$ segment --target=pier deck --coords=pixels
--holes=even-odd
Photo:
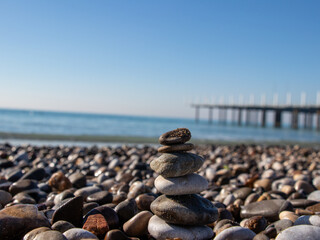
[[[265,127],[267,114],[266,113],[271,111],[274,112],[274,117],[273,126],[277,128],[282,128],[282,116],[285,111],[291,113],[291,128],[298,129],[299,125],[299,115],[300,113],[304,114],[304,128],[313,129],[313,119],[315,114],[317,116],[316,121],[316,129],[320,132],[320,106],[316,105],[309,105],[305,106],[297,105],[250,105],[225,104],[191,104],[191,107],[195,108],[195,119],[198,123],[200,115],[200,109],[209,109],[209,123],[212,123],[213,117],[213,109],[219,109],[219,122],[226,123],[227,119],[227,110],[232,110],[232,122],[236,121],[240,127],[243,119],[242,115],[244,111],[246,113],[245,118],[245,125],[248,125],[253,122],[256,125],[258,125],[259,119],[259,112],[261,112],[261,119],[260,123],[261,127]],[[237,112],[237,118],[235,117]]]

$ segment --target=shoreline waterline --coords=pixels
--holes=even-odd
[[[129,144],[136,144],[159,145],[158,138],[154,137],[134,136],[119,136],[105,135],[74,135],[52,134],[41,134],[19,133],[0,132],[0,142],[13,142],[17,144],[23,143],[27,143],[39,145],[43,145],[50,144],[54,143],[56,145],[61,144],[74,145],[91,145],[98,144],[96,145],[108,144],[112,145]],[[320,143],[316,142],[289,141],[283,140],[276,141],[251,140],[252,139],[244,140],[234,140],[212,139],[192,139],[192,143],[199,145],[209,145],[213,144],[218,145],[239,145],[243,144],[248,145],[252,144],[261,145],[295,145],[315,147],[319,147]]]

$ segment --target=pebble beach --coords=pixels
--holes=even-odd
[[[54,239],[63,240],[100,239],[104,240],[155,239],[182,239],[225,240],[229,239],[248,240],[320,239],[320,150],[316,147],[304,147],[297,145],[211,145],[194,145],[185,143],[189,139],[176,143],[168,143],[168,146],[146,145],[64,146],[46,146],[24,145],[5,143],[0,145],[0,240],[35,240]],[[157,165],[157,161],[168,161],[177,156],[177,162],[193,161],[191,165],[177,168],[169,174],[163,167],[165,163]],[[179,183],[175,183],[174,178],[180,178]]]
[[[320,69],[319,65],[320,45],[320,1],[223,1],[152,1],[148,0],[132,1],[84,1],[79,0],[57,1],[0,1],[0,83],[0,240],[320,240]]]

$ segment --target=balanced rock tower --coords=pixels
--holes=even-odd
[[[163,194],[153,201],[151,205],[151,210],[155,215],[149,220],[148,230],[151,235],[158,240],[172,239],[193,240],[203,240],[212,238],[213,234],[213,230],[205,225],[213,222],[218,218],[218,212],[211,202],[197,194],[208,188],[208,183],[206,179],[199,175],[194,173],[205,163],[203,158],[195,154],[186,152],[193,149],[194,145],[186,142],[190,140],[191,134],[189,130],[185,128],[179,128],[168,132],[160,136],[159,143],[165,146],[158,148],[158,152],[163,153],[160,157],[154,160],[150,164],[151,168],[160,175],[155,180],[155,187]]]

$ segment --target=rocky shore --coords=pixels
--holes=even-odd
[[[100,239],[107,240],[154,239],[148,230],[149,219],[153,219],[153,231],[160,231],[157,227],[166,224],[161,218],[155,217],[155,203],[150,207],[155,200],[165,198],[168,203],[163,206],[168,208],[169,199],[181,199],[179,190],[190,195],[199,206],[187,206],[189,201],[175,200],[180,206],[173,206],[170,210],[183,209],[167,217],[166,222],[177,222],[191,223],[189,216],[181,206],[186,206],[194,211],[205,208],[202,204],[209,202],[210,209],[205,212],[212,212],[214,221],[209,223],[205,221],[199,222],[199,228],[192,221],[191,239],[206,239],[200,236],[212,236],[208,239],[221,240],[226,239],[249,240],[288,239],[295,240],[306,239],[313,240],[320,239],[320,149],[296,146],[228,145],[201,145],[194,148],[187,146],[188,152],[201,157],[204,161],[199,170],[190,170],[189,175],[181,174],[180,185],[184,177],[188,184],[186,190],[176,189],[166,183],[167,178],[151,169],[150,163],[162,155],[155,146],[134,146],[130,145],[97,147],[36,146],[0,144],[0,240],[42,240],[52,239],[63,240]],[[159,189],[167,194],[162,194],[155,186],[156,177]],[[186,226],[172,224],[179,230]],[[211,233],[201,234],[204,228]],[[171,197],[171,191],[177,196]],[[174,240],[184,239],[180,236]],[[197,188],[201,191],[198,195]]]

